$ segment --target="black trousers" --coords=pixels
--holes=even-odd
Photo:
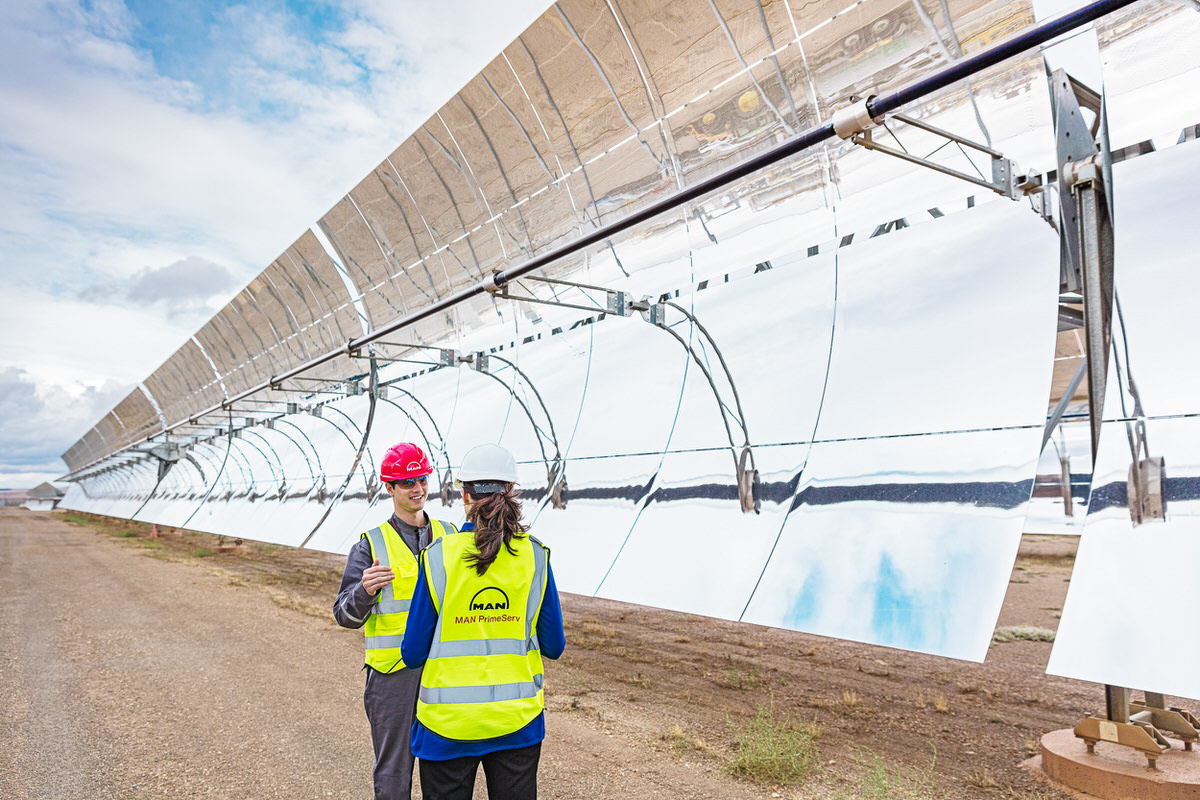
[[[410,734],[415,712],[422,671],[418,669],[404,669],[391,673],[383,673],[368,667],[364,695],[364,705],[370,725],[375,755],[374,778],[375,800],[406,800],[410,799],[414,759],[410,747]]]
[[[489,800],[537,800],[537,773],[541,746],[540,742],[529,747],[497,751],[481,756],[464,757],[445,761],[431,761],[420,758],[419,767],[421,789],[424,800],[471,800],[478,767],[482,763],[486,781]]]

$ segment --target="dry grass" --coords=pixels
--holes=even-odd
[[[852,708],[859,706],[861,699],[855,690],[851,689],[845,689],[841,692],[840,703],[843,707]]]
[[[680,753],[691,751],[699,751],[711,755],[716,755],[716,750],[694,731],[688,730],[676,723],[670,732],[663,734],[660,738],[668,743],[675,752]]]
[[[949,703],[946,697],[942,695],[939,695],[935,697],[933,702],[935,711],[939,713],[949,713],[950,709]]]
[[[602,648],[609,644],[616,634],[614,629],[606,626],[596,619],[588,617],[581,621],[578,630],[572,638],[572,646],[590,650]]]
[[[979,768],[964,778],[964,782],[971,786],[981,789],[991,789],[998,788],[999,784],[995,779],[987,767],[985,766]]]

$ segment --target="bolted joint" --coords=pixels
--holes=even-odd
[[[877,121],[871,114],[867,105],[874,99],[875,95],[871,95],[865,99],[835,111],[832,120],[835,132],[841,139],[848,139],[856,135],[867,131],[876,125]]]
[[[1063,165],[1062,174],[1062,182],[1065,187],[1070,189],[1076,186],[1097,185],[1103,185],[1103,171],[1099,156],[1094,156],[1080,161],[1068,161]]]

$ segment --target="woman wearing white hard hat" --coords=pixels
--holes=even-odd
[[[424,665],[410,744],[418,760],[422,794],[425,800],[470,800],[478,767],[482,762],[490,798],[524,800],[536,798],[536,774],[545,732],[542,656],[557,659],[565,647],[562,616],[547,549],[521,524],[521,507],[516,495],[517,470],[514,456],[503,447],[486,443],[466,452],[454,484],[461,488],[467,520],[460,533],[441,538],[422,551],[420,569],[402,645],[404,663],[413,667]]]

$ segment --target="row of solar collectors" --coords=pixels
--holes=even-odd
[[[1054,358],[1059,245],[1054,231],[1028,207],[1003,200],[966,202],[967,185],[839,145],[810,154],[580,256],[554,275],[671,302],[662,327],[641,319],[488,298],[456,311],[452,330],[422,340],[462,352],[495,350],[486,375],[470,365],[420,371],[405,363],[382,367],[388,398],[347,397],[239,434],[195,444],[160,483],[152,460],[81,482],[68,494],[67,507],[340,552],[389,512],[373,477],[382,449],[402,438],[425,444],[439,461],[435,484],[475,442],[500,441],[520,457],[527,516],[552,551],[564,590],[969,659],[984,657],[1030,507]],[[1117,285],[1123,315],[1106,424],[1093,486],[1109,489],[1091,511],[1050,669],[1062,675],[1199,697],[1188,643],[1174,636],[1195,593],[1182,574],[1196,556],[1197,391],[1185,365],[1195,362],[1196,321],[1182,309],[1194,292],[1179,231],[1185,230],[1200,161],[1194,144],[1186,143],[1116,165]],[[1140,14],[1100,32],[1114,146],[1181,129],[1200,118],[1195,102],[1154,107],[1144,99],[1148,85],[1163,96],[1196,77],[1195,58],[1167,45],[1161,30],[1197,24],[1186,12],[1141,6]],[[975,85],[974,98],[997,150],[1046,170],[1055,164],[1044,75],[1038,61],[1011,65]],[[1136,376],[1151,447],[1168,462],[1168,521],[1134,528],[1121,491],[1128,469],[1129,373]],[[1155,577],[1178,592],[1169,608],[1119,602],[1131,566],[1150,559]],[[735,481],[744,427],[760,477],[758,516],[741,513]],[[950,130],[971,130],[975,111],[961,90],[930,101],[927,117]],[[557,447],[566,462],[566,509],[551,504],[547,471]],[[579,306],[596,300],[568,287],[529,283],[523,289]],[[433,513],[459,522],[462,510],[433,502]],[[350,474],[365,434],[365,456]]]
[[[847,10],[840,1],[804,5],[759,0],[601,3],[589,1],[557,3],[321,219],[63,457],[72,471],[163,428],[173,425],[431,302],[671,192],[813,125],[862,87],[893,88],[946,61],[951,27],[936,9],[923,17],[909,3],[872,0]],[[952,29],[968,52],[1033,21],[1026,3],[966,0],[949,4]],[[445,336],[445,320],[432,320],[412,335],[422,340]],[[326,366],[325,375],[352,374],[353,365],[340,360]],[[361,298],[361,318],[352,300]]]

